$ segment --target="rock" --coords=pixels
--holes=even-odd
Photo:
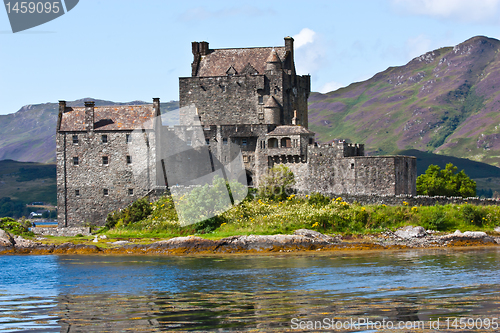
[[[128,241],[114,241],[116,242],[112,242],[111,244],[116,245],[123,245],[131,243]]]
[[[499,227],[497,227],[493,230],[496,232],[500,233],[500,225]]]
[[[98,241],[98,237],[97,234],[92,242],[97,243]]]
[[[462,233],[458,230],[451,234],[445,235],[440,237],[443,240],[476,240],[491,241],[495,240],[492,237],[488,236],[485,232],[471,231],[467,231],[463,233]]]
[[[13,246],[14,242],[14,240],[10,234],[1,229],[0,230],[0,246],[3,247],[9,247]]]
[[[299,235],[314,239],[332,243],[334,243],[338,241],[336,238],[329,236],[313,230],[305,229],[299,229],[294,231],[294,235]]]
[[[98,238],[103,239],[107,239],[107,236],[106,235],[102,235]]]
[[[41,244],[30,240],[22,238],[24,237],[18,236],[14,236],[14,246],[18,248],[32,248],[37,246]]]
[[[395,232],[396,236],[397,236],[404,239],[417,238],[425,237],[427,234],[424,228],[420,226],[415,227],[411,226],[406,226],[405,228],[399,229]]]

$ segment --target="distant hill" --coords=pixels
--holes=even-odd
[[[0,115],[0,160],[9,159],[19,161],[48,163],[49,162],[55,162],[55,139],[58,109],[58,103],[45,103],[43,104],[27,105],[23,107],[15,113],[4,115]],[[146,102],[140,101],[134,101],[126,103],[120,103],[89,98],[85,98],[74,101],[67,102],[67,106],[84,106],[84,101],[91,100],[95,100],[96,106],[111,105],[129,105],[146,104]],[[172,101],[167,103],[161,103],[160,107],[163,112],[169,111],[178,108],[178,101]]]
[[[500,167],[500,115],[498,111],[500,103],[500,40],[479,36],[452,47],[445,47],[429,52],[414,59],[404,66],[391,67],[368,80],[352,84],[347,87],[326,94],[312,93],[309,99],[309,126],[320,142],[327,142],[338,137],[353,142],[365,143],[365,150],[372,154],[391,154],[401,150],[414,149],[453,156],[487,163]]]

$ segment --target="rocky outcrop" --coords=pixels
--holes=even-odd
[[[418,238],[425,237],[427,234],[424,228],[420,226],[415,227],[413,226],[406,226],[406,227],[399,229],[395,232],[395,235],[401,238],[405,239]]]
[[[475,246],[498,245],[499,241],[483,232],[457,232],[446,235],[435,235],[435,232],[418,227],[409,226],[398,230],[396,232],[388,231],[380,235],[348,237],[343,241],[340,236],[332,237],[313,230],[304,229],[296,230],[293,235],[258,235],[234,236],[216,240],[205,239],[197,236],[179,237],[147,244],[134,244],[129,241],[106,242],[106,247],[101,247],[94,245],[78,245],[67,243],[61,245],[43,244],[28,240],[18,236],[12,237],[8,233],[0,231],[0,254],[12,253],[31,254],[141,254],[176,255],[203,253],[255,253],[309,251],[334,250],[372,250],[439,247],[456,246]],[[98,245],[106,241],[103,237],[98,238]]]

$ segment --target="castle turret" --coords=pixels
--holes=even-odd
[[[280,110],[281,108],[279,104],[273,96],[271,96],[268,100],[266,104],[264,106],[264,123],[267,124],[279,125],[281,123],[280,118]]]
[[[271,53],[266,61],[266,71],[277,71],[281,69],[282,68],[282,64],[280,59],[275,50],[276,49],[272,49]]]

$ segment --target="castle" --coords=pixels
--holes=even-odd
[[[68,107],[64,101],[60,101],[57,131],[57,174],[59,227],[80,226],[86,222],[103,226],[108,212],[127,205],[157,188],[163,188],[184,182],[183,174],[202,176],[233,160],[236,146],[241,151],[247,184],[256,187],[269,168],[277,164],[285,164],[295,175],[297,189],[310,192],[389,195],[416,194],[416,158],[406,156],[364,156],[364,145],[338,141],[328,144],[319,144],[314,141],[314,134],[308,130],[308,99],[310,92],[310,76],[295,73],[293,38],[285,37],[284,46],[272,47],[210,49],[208,42],[192,42],[193,59],[190,77],[179,77],[179,97],[181,126],[173,127],[161,125],[160,101],[156,97],[151,105],[108,107],[95,106],[91,101],[85,103],[85,107]],[[203,141],[203,147],[194,145],[191,140],[195,135],[189,124],[182,126],[182,119],[192,117],[186,110],[196,109],[196,120],[203,130],[198,141]],[[203,148],[211,162],[201,165],[190,163],[196,158],[203,155]],[[137,140],[144,143],[132,149],[140,150],[136,156],[130,149]],[[172,147],[181,147],[172,152]],[[182,147],[193,147],[188,151]]]

